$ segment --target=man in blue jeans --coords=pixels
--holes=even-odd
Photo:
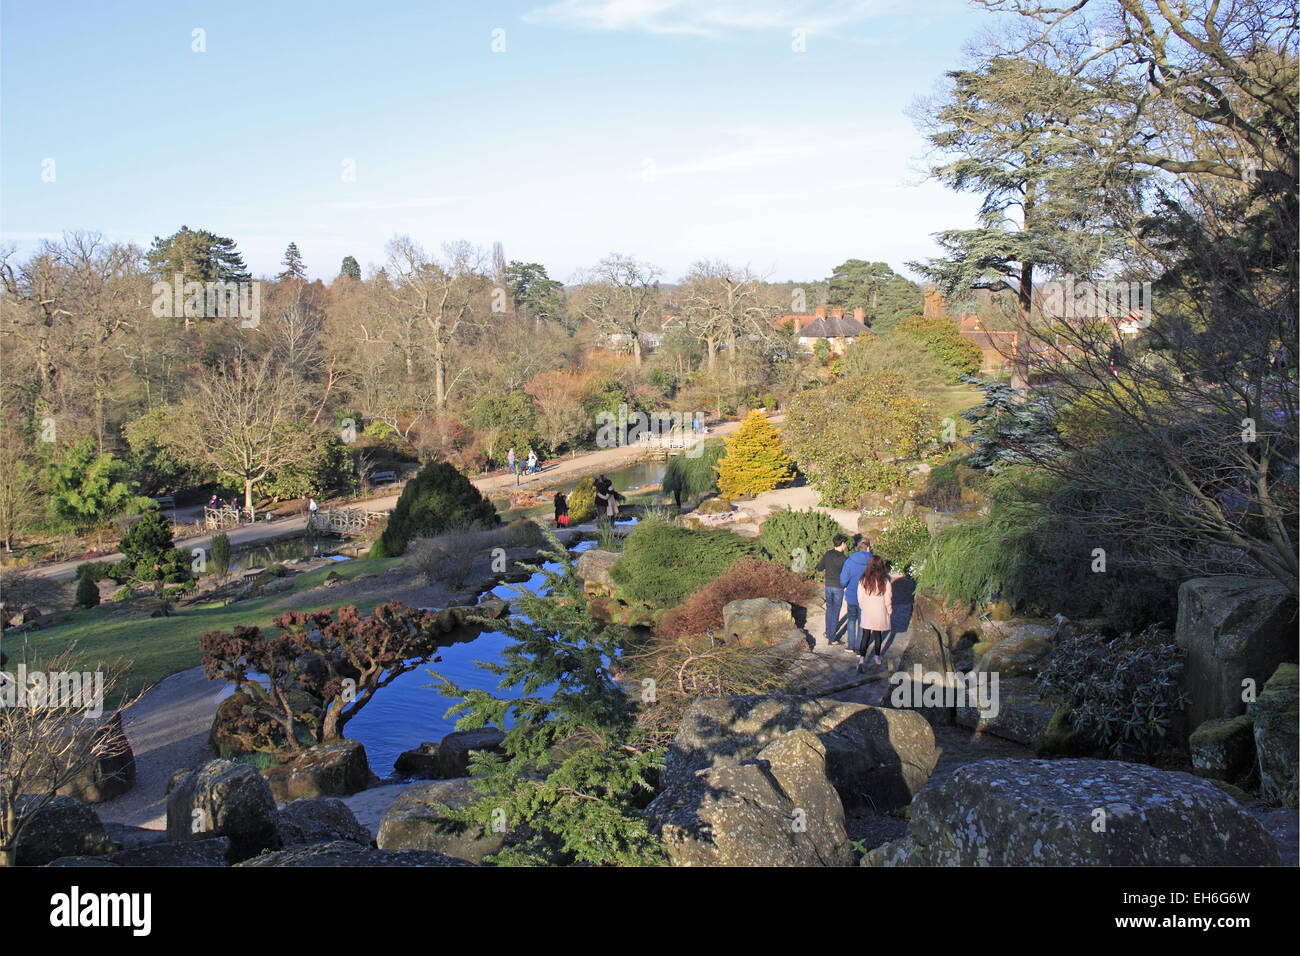
[[[833,548],[824,554],[817,565],[816,570],[824,571],[825,593],[825,632],[828,644],[833,645],[839,643],[839,629],[841,605],[846,591],[839,583],[841,571],[846,559],[845,554],[848,538],[843,534],[836,534],[833,538]]]
[[[870,541],[864,536],[859,536],[857,548],[845,561],[839,579],[840,586],[845,589],[846,613],[847,621],[846,632],[846,642],[849,650],[856,652],[861,645],[860,620],[860,610],[857,601],[858,582],[872,556]]]

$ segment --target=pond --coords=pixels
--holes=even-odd
[[[499,695],[505,693],[497,689],[499,677],[475,665],[478,660],[500,662],[503,650],[514,641],[500,631],[484,631],[473,640],[440,649],[437,656],[441,658],[401,675],[374,697],[346,727],[346,736],[360,741],[364,745],[371,770],[382,779],[392,776],[394,763],[401,752],[415,748],[425,741],[436,742],[455,729],[456,717],[448,718],[445,713],[456,701],[443,696],[431,686],[435,682],[429,671],[436,671],[464,689],[483,689]],[[518,585],[506,584],[492,588],[488,593],[508,601],[514,599],[516,587],[525,587],[536,594],[546,579],[540,574],[534,574],[529,580]],[[570,550],[575,554],[596,546],[595,541],[583,541]],[[635,519],[617,522],[621,527],[635,524]],[[223,699],[235,690],[231,685],[221,695]],[[544,687],[538,693],[548,695],[552,688]],[[559,566],[549,562],[543,566],[553,570]]]
[[[341,539],[331,536],[314,536],[300,535],[294,537],[284,538],[255,547],[234,551],[231,556],[231,570],[243,571],[267,567],[274,564],[301,558],[328,554],[341,544]]]

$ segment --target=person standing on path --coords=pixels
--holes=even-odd
[[[828,645],[835,645],[839,643],[839,629],[841,608],[845,594],[845,588],[840,585],[840,576],[845,562],[848,537],[843,534],[835,534],[832,540],[833,547],[824,554],[816,566],[816,570],[824,572],[825,596],[825,632]]]
[[[563,492],[557,491],[553,498],[556,527],[569,525],[567,500]]]
[[[507,459],[508,468],[512,476],[517,475],[517,465],[515,452],[513,446],[508,450]]]
[[[597,521],[601,520],[607,515],[609,504],[609,497],[612,487],[605,475],[601,473],[594,482],[595,495],[594,502]]]
[[[314,525],[315,521],[314,521],[318,508],[317,504],[313,497],[308,499],[308,525]]]
[[[535,473],[538,460],[537,456],[534,450],[530,448],[527,457],[527,473],[531,475]]]
[[[882,665],[881,654],[884,635],[891,630],[892,610],[892,585],[885,560],[878,556],[872,556],[857,585],[857,595],[861,613],[862,632],[857,670],[863,672],[867,663],[867,653],[871,652],[871,664],[878,666]]]
[[[858,582],[872,557],[870,541],[864,536],[859,536],[856,550],[848,556],[841,571],[840,586],[845,588],[846,616],[847,620],[846,632],[846,641],[849,650],[855,653],[859,652],[861,639],[860,626],[860,614],[858,600]]]

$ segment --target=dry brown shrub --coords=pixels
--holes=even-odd
[[[799,574],[775,562],[752,558],[742,558],[681,605],[665,614],[657,627],[658,635],[669,640],[721,630],[723,623],[723,607],[732,601],[762,597],[784,601],[805,608],[813,596],[814,587]]]

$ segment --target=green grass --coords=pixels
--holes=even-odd
[[[402,558],[382,559],[360,559],[324,567],[295,577],[293,590],[237,604],[206,604],[175,611],[168,618],[109,618],[114,605],[75,611],[54,627],[31,631],[26,635],[29,660],[48,658],[75,642],[83,669],[93,670],[98,663],[120,659],[130,662],[130,669],[123,687],[105,703],[112,707],[121,696],[131,694],[170,675],[200,664],[199,635],[212,630],[231,630],[236,624],[265,627],[286,608],[269,606],[291,593],[302,592],[321,584],[331,571],[348,581],[366,574],[377,574],[402,563]],[[23,657],[23,636],[5,638],[4,647],[10,658],[6,668],[12,671]],[[295,606],[298,611],[338,605],[338,600],[327,600]],[[380,596],[373,599],[353,602],[366,613],[384,599]]]

